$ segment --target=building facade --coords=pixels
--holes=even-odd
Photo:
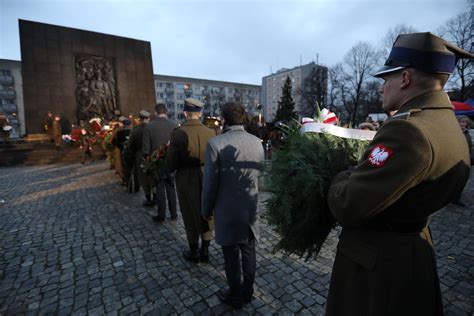
[[[270,122],[274,120],[278,107],[278,103],[282,93],[282,88],[287,77],[290,77],[292,84],[292,97],[295,102],[295,111],[297,111],[299,116],[308,116],[311,111],[315,108],[315,104],[308,104],[318,101],[320,107],[324,107],[326,101],[328,78],[328,67],[318,65],[313,62],[308,64],[290,69],[283,68],[274,73],[262,78],[262,98],[263,114],[266,122]]]
[[[156,102],[166,104],[168,111],[168,118],[175,122],[181,122],[185,120],[182,112],[184,107],[184,100],[189,97],[197,99],[201,101],[205,104],[203,114],[205,116],[219,116],[221,106],[225,103],[231,101],[237,102],[243,105],[250,114],[257,115],[262,113],[259,112],[261,100],[261,86],[247,84],[192,78],[162,75],[154,75],[155,82]]]
[[[18,138],[25,134],[24,104],[23,103],[23,90],[21,68],[21,62],[12,60],[0,59],[0,113],[5,113],[9,121],[9,123],[13,128],[10,133],[10,138]]]

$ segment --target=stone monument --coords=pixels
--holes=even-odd
[[[123,114],[136,113],[144,108],[152,111],[155,101],[155,95],[150,43],[145,41],[29,21],[19,20],[25,116],[26,133],[31,134],[43,133],[43,123],[48,111],[73,124],[77,124],[81,120],[93,117],[103,117],[107,119],[118,108]]]

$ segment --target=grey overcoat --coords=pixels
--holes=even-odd
[[[216,243],[225,246],[248,242],[248,234],[250,226],[257,242],[259,238],[257,206],[258,198],[258,178],[260,174],[264,157],[263,148],[260,139],[246,132],[241,124],[226,128],[222,134],[209,140],[206,151],[202,198],[202,215],[208,217],[214,214],[215,232]]]

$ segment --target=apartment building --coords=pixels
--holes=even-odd
[[[249,113],[256,115],[260,114],[258,106],[261,102],[261,86],[248,84],[212,80],[193,78],[162,75],[154,75],[156,96],[156,101],[166,104],[168,111],[168,118],[173,121],[178,122],[184,121],[184,117],[182,111],[184,107],[184,100],[190,96],[201,101],[205,104],[203,112],[203,116],[219,116],[221,106],[225,103],[231,101],[237,102],[243,105]]]
[[[9,121],[9,123],[13,128],[10,133],[10,138],[18,138],[26,133],[24,114],[23,91],[22,84],[21,63],[20,61],[0,59],[0,112],[5,113]]]
[[[263,115],[266,122],[270,122],[274,120],[278,106],[278,102],[281,96],[282,88],[287,77],[290,77],[292,84],[292,97],[295,102],[295,109],[300,115],[302,110],[308,106],[315,106],[306,104],[306,98],[301,97],[309,87],[309,84],[316,84],[320,87],[322,100],[320,106],[324,106],[327,93],[328,69],[327,67],[318,65],[311,61],[311,63],[290,69],[284,68],[281,69],[276,72],[262,78],[262,99]],[[317,74],[315,78],[311,78],[313,74]],[[309,83],[308,79],[314,79]]]

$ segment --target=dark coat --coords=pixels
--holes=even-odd
[[[141,186],[151,186],[152,182],[150,178],[142,171],[141,165],[143,161],[143,136],[146,125],[145,123],[141,123],[133,128],[130,134],[129,141],[129,149],[138,180]]]
[[[435,261],[436,257],[427,225],[429,216],[455,199],[462,190],[469,176],[469,155],[465,141],[453,112],[449,98],[443,91],[425,93],[411,100],[402,106],[396,115],[384,124],[374,138],[353,173],[343,172],[334,178],[328,194],[328,202],[332,213],[343,228],[337,250],[330,287],[327,306],[327,315],[442,315],[442,303]]]
[[[246,132],[242,125],[227,127],[222,134],[210,139],[206,152],[204,179],[202,198],[202,216],[207,217],[214,215],[214,225],[217,244],[227,246],[248,242],[249,227],[258,242],[259,236],[257,207],[258,201],[258,179],[262,166],[264,155],[260,139]]]
[[[142,146],[143,144],[143,136],[144,130],[146,125],[144,123],[140,123],[140,124],[133,128],[130,134],[129,141],[129,148],[130,152],[134,158],[135,159],[141,160],[143,156]]]
[[[169,142],[171,134],[177,125],[170,121],[166,118],[162,117],[157,117],[148,123],[145,127],[143,133],[143,145],[142,149],[145,156],[150,155],[154,151],[160,148],[163,144],[167,144]]]
[[[130,128],[122,128],[124,129],[119,129],[116,134],[112,141],[113,145],[117,147],[121,152],[123,148],[125,143],[127,140],[130,134],[131,130]]]

